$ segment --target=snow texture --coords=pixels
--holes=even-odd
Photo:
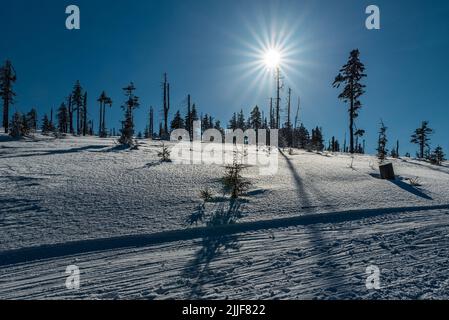
[[[296,150],[279,154],[279,170],[274,176],[261,176],[256,165],[249,167],[243,174],[252,184],[251,189],[232,207],[230,198],[223,194],[221,180],[225,170],[223,165],[160,163],[157,154],[162,149],[159,141],[140,141],[139,150],[128,151],[118,147],[113,139],[69,137],[57,140],[39,135],[34,139],[12,140],[1,134],[0,144],[0,298],[7,299],[182,299],[356,299],[447,299],[449,282],[449,165],[437,166],[408,158],[392,160],[398,178],[394,181],[380,180],[374,156],[320,153]],[[214,198],[206,206],[206,212],[233,210],[238,219],[235,225],[207,229],[204,222],[191,225],[187,222],[201,203],[200,191],[208,187],[213,190]],[[72,264],[79,266],[81,273],[81,289],[73,292],[65,287],[66,267]],[[365,270],[370,264],[380,267],[381,290],[367,290]],[[417,177],[422,186],[412,186],[409,179]]]

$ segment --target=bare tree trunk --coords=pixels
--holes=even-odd
[[[86,136],[87,132],[87,91],[84,96],[83,111],[83,136]]]
[[[3,97],[4,112],[3,113],[3,125],[5,133],[7,134],[9,129],[9,100],[7,96],[5,97]],[[6,95],[9,93],[5,93]]]

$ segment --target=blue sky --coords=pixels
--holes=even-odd
[[[1,1],[0,23],[4,31],[0,45],[0,60],[11,59],[18,73],[16,110],[25,111],[36,105],[40,114],[59,106],[78,79],[89,94],[90,115],[97,125],[98,112],[97,98],[103,89],[114,99],[113,109],[108,109],[107,126],[119,128],[122,115],[120,107],[124,99],[121,88],[133,80],[142,104],[137,113],[137,130],[143,130],[150,104],[155,107],[157,115],[161,115],[162,95],[160,85],[163,73],[167,71],[172,90],[172,114],[185,108],[185,97],[189,92],[201,112],[211,114],[226,124],[233,113],[242,109],[247,113],[257,104],[267,113],[269,97],[274,96],[274,79],[268,75],[261,76],[264,70],[255,64],[262,54],[262,44],[272,38],[284,44],[286,55],[284,70],[285,88],[292,87],[294,106],[301,95],[301,119],[307,127],[322,126],[327,139],[334,135],[342,141],[347,127],[346,106],[337,99],[338,92],[331,84],[352,49],[359,48],[367,70],[367,93],[362,99],[364,107],[357,122],[358,127],[365,129],[368,151],[374,152],[380,118],[389,128],[390,148],[398,138],[401,142],[401,152],[415,153],[416,147],[409,144],[411,132],[424,120],[429,120],[435,132],[432,145],[440,144],[449,151],[449,133],[446,126],[449,121],[449,1],[361,1],[352,0],[330,1],[244,0],[124,1],[82,0],[74,1],[52,0],[29,1],[25,0]],[[65,7],[71,4],[79,5],[81,12],[81,30],[70,31],[65,28]],[[378,5],[381,11],[381,30],[366,30],[365,25],[365,8],[370,4]]]

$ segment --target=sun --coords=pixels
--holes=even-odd
[[[269,69],[273,69],[278,68],[281,62],[281,54],[279,50],[275,49],[269,49],[264,55],[264,60],[265,64]]]

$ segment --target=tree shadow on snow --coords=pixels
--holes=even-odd
[[[100,145],[89,145],[89,146],[67,149],[60,149],[50,150],[43,152],[30,153],[24,154],[20,154],[9,156],[4,156],[0,157],[0,159],[21,158],[27,157],[44,156],[49,155],[66,154],[75,153],[85,151],[102,149],[108,146]]]
[[[399,177],[397,179],[393,180],[385,180],[392,183],[397,186],[403,190],[408,192],[418,197],[420,197],[427,200],[432,200],[434,199],[425,193],[418,187],[413,186],[403,181],[403,178]],[[380,175],[378,174],[370,174],[373,178],[381,179]]]
[[[350,298],[353,294],[350,288],[345,287],[347,275],[345,271],[346,266],[339,265],[338,263],[329,251],[335,246],[334,241],[325,238],[320,229],[320,225],[306,225],[305,227],[310,236],[309,242],[312,247],[312,251],[315,258],[315,267],[312,272],[317,278],[316,283],[322,284],[318,291],[325,295],[318,298],[327,298],[331,299],[342,298]],[[293,176],[298,195],[299,202],[298,207],[307,208],[313,207],[312,202],[306,189],[302,179],[291,160],[281,151],[280,153],[285,159],[290,171]],[[308,185],[308,189],[319,195],[322,200],[327,198],[322,193],[312,185]],[[314,266],[309,265],[310,269]]]
[[[201,299],[205,297],[204,286],[209,283],[221,283],[225,280],[228,273],[222,269],[218,270],[211,267],[210,264],[213,260],[224,254],[229,250],[239,250],[241,245],[239,244],[237,235],[219,235],[215,236],[207,236],[202,238],[201,243],[201,247],[196,253],[194,258],[184,269],[182,276],[186,281],[186,285],[190,286],[189,299]],[[240,209],[241,203],[237,200],[230,200],[228,208],[223,202],[213,214],[207,224],[209,228],[218,227],[235,223],[242,215]]]

